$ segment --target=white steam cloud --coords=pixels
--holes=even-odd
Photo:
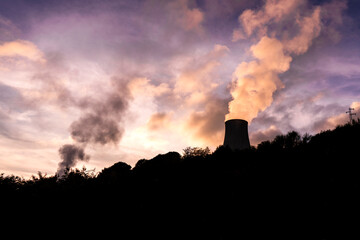
[[[232,101],[229,102],[229,112],[226,116],[226,120],[237,118],[245,119],[250,123],[259,113],[271,105],[273,101],[273,92],[284,87],[278,75],[289,70],[292,59],[291,55],[297,55],[305,53],[311,45],[314,38],[319,36],[321,28],[321,7],[318,6],[310,10],[301,10],[300,6],[304,3],[304,1],[272,0],[267,0],[263,8],[257,11],[249,10],[245,10],[240,16],[238,20],[243,29],[236,29],[233,34],[233,41],[250,37],[255,34],[261,39],[249,48],[254,58],[254,61],[240,63],[233,74],[233,84],[231,89]],[[290,30],[285,30],[288,28],[280,28],[289,22],[293,25]]]

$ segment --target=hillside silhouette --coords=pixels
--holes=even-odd
[[[29,226],[30,231],[45,229],[51,232],[55,231],[57,236],[66,236],[71,233],[84,237],[96,234],[103,236],[116,236],[120,239],[302,239],[351,239],[357,239],[360,182],[359,177],[360,120],[340,126],[333,130],[324,131],[313,136],[306,134],[302,136],[293,131],[276,137],[271,141],[262,142],[257,148],[234,152],[223,146],[218,147],[212,154],[208,148],[185,148],[182,156],[176,152],[162,153],[150,160],[140,159],[133,168],[124,162],[118,162],[97,174],[85,169],[68,169],[62,177],[45,175],[41,173],[27,180],[14,176],[0,175],[0,193],[3,209],[7,209],[8,214],[2,216],[8,224],[18,226]]]

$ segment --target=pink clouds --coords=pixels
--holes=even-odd
[[[152,109],[160,112],[150,113],[146,113],[148,120],[145,127],[152,132],[152,139],[157,138],[168,138],[170,132],[175,133],[192,142],[196,142],[201,145],[208,144],[216,146],[222,141],[223,133],[223,123],[226,110],[226,106],[227,100],[218,96],[215,92],[220,84],[216,79],[218,78],[218,72],[222,66],[221,61],[230,51],[226,46],[217,44],[212,48],[193,57],[175,59],[173,64],[182,66],[175,70],[174,84],[172,85],[163,83],[159,85],[154,84],[150,79],[146,79],[140,78],[131,80],[129,86],[135,98],[134,103],[138,101],[139,98],[143,98],[141,106],[147,105],[146,112]],[[175,107],[169,111],[164,111],[164,105],[170,105]]]
[[[176,10],[172,12],[175,13],[177,23],[184,29],[187,31],[195,31],[199,33],[203,31],[201,24],[202,23],[204,19],[204,15],[202,11],[198,8],[194,8],[190,9],[188,6],[188,0],[177,0],[170,4],[171,8],[175,9],[173,10]]]
[[[152,115],[147,123],[147,127],[152,131],[160,130],[163,128],[167,128],[169,125],[172,119],[172,113],[166,113],[162,112],[160,113],[155,113]]]
[[[185,122],[185,126],[186,132],[184,133],[191,135],[194,140],[199,144],[212,147],[221,145],[223,141],[224,135],[224,117],[226,113],[226,107],[228,100],[226,99],[218,98],[214,96],[209,96],[203,110],[199,111],[194,111],[190,113]]]
[[[189,63],[180,71],[179,75],[176,79],[174,90],[175,93],[182,97],[186,97],[185,101],[189,106],[204,103],[207,99],[207,95],[217,87],[218,85],[214,78],[214,71],[215,73],[220,65],[220,61],[230,50],[226,46],[220,45],[215,45],[213,49],[209,52],[205,54],[194,59],[190,59]]]
[[[14,40],[16,41],[6,42],[0,45],[0,57],[14,57],[18,56],[27,58],[31,60],[36,61],[45,62],[45,60],[42,52],[38,49],[36,45],[31,42],[23,40]]]
[[[144,96],[148,96],[151,98],[161,96],[170,92],[171,90],[168,84],[166,83],[162,83],[156,86],[157,85],[152,84],[150,79],[146,78],[132,78],[129,83],[129,87],[130,91],[134,96],[138,96],[140,95]]]
[[[215,91],[216,91],[220,83],[216,80],[218,77],[218,70],[222,67],[221,60],[230,52],[229,48],[223,45],[216,44],[211,51],[189,62],[189,65],[184,68],[176,80],[174,91],[178,98],[183,102],[183,106],[186,113],[182,117],[186,130],[186,134],[199,141],[214,146],[218,145],[223,135],[223,126],[224,116],[226,112],[225,103],[228,101],[223,98],[216,95]]]

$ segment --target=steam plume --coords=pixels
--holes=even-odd
[[[244,119],[250,123],[259,113],[269,107],[273,101],[273,93],[284,86],[278,75],[289,70],[292,59],[291,54],[297,55],[305,53],[311,44],[313,39],[319,36],[321,28],[321,7],[317,7],[312,10],[310,14],[306,13],[303,17],[294,6],[298,5],[295,0],[286,5],[282,5],[283,0],[276,1],[268,0],[263,8],[257,12],[251,10],[247,10],[238,18],[248,38],[257,30],[257,35],[261,36],[260,41],[250,47],[250,51],[255,59],[254,61],[240,63],[233,74],[233,85],[231,89],[231,93],[233,100],[228,103],[229,112],[226,116],[226,120],[237,118]],[[271,20],[277,24],[281,23],[283,19],[289,20],[289,16],[293,16],[293,24],[297,26],[297,32],[284,31],[272,31],[272,37],[268,37],[267,33],[270,27],[269,22]],[[245,38],[243,33],[237,28],[233,33],[240,34],[235,40]],[[281,40],[275,37],[281,35]],[[290,40],[287,36],[293,36]]]
[[[272,93],[279,88],[284,87],[278,76],[279,73],[283,73],[289,69],[292,58],[284,54],[284,50],[281,42],[275,38],[263,37],[258,44],[251,47],[251,51],[256,59],[256,60],[249,62],[242,62],[233,73],[234,85],[231,92],[233,99],[229,104],[229,114],[226,115],[226,120],[237,118],[243,119],[249,122],[256,117],[259,111],[262,111],[272,103]]]

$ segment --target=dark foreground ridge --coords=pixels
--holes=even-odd
[[[360,121],[312,136],[306,135],[302,137],[294,131],[277,137],[273,141],[262,142],[258,147],[243,151],[233,152],[221,146],[211,155],[207,149],[186,148],[183,156],[176,152],[161,154],[150,160],[139,160],[134,168],[122,162],[117,163],[96,175],[86,169],[68,171],[63,178],[39,175],[27,181],[17,177],[0,175],[0,193],[2,204],[2,220],[7,224],[27,233],[35,232],[57,236],[102,237],[111,236],[121,239],[317,239],[358,239],[358,232],[360,176],[359,150]]]

